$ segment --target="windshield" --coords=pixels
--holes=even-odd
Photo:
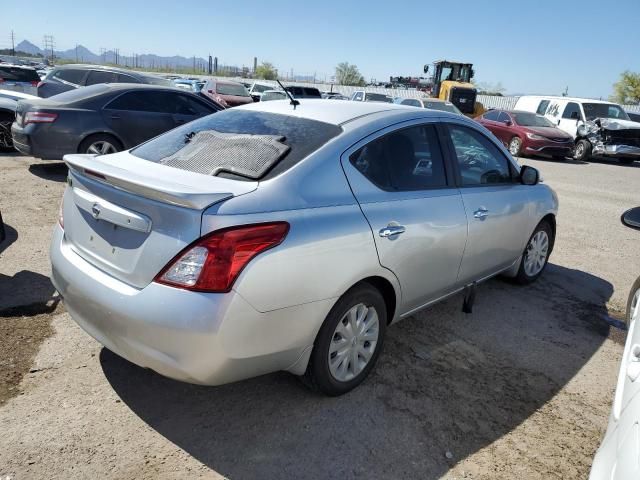
[[[145,83],[146,83],[154,85],[169,86],[173,86],[173,84],[171,80],[164,78],[159,77],[152,75],[143,76]]]
[[[388,96],[383,94],[371,93],[366,93],[365,100],[365,101],[372,102],[380,102],[393,103],[393,100]]]
[[[287,170],[323,145],[342,131],[341,127],[319,121],[286,115],[247,110],[229,109],[199,119],[165,133],[131,150],[132,155],[157,163],[164,163],[167,158],[173,156],[187,145],[198,132],[214,131],[220,133],[233,133],[249,135],[265,135],[283,137],[282,143],[289,147],[288,151],[263,178],[270,178]],[[247,177],[222,171],[218,176],[247,181]],[[192,167],[184,161],[183,169],[195,171],[196,164]],[[248,160],[242,156],[238,156],[237,160],[240,164]]]
[[[533,113],[523,112],[512,112],[512,116],[514,117],[516,123],[521,126],[544,127],[555,127],[552,123],[544,117]]]
[[[263,91],[269,90],[273,88],[272,86],[266,85],[254,84],[253,89],[253,91],[260,93],[265,92]]]
[[[458,108],[454,104],[442,102],[437,102],[423,101],[424,108],[430,109],[450,112],[460,114],[462,114]]]
[[[587,120],[593,120],[597,118],[609,118],[614,119],[629,120],[629,117],[623,109],[617,105],[612,104],[598,103],[582,103]]]
[[[217,93],[221,95],[226,95],[235,96],[248,97],[249,95],[246,89],[242,84],[226,83],[216,83],[216,89]]]

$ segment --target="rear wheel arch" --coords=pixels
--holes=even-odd
[[[79,142],[77,148],[77,153],[85,153],[82,150],[83,145],[94,137],[107,136],[111,137],[116,140],[120,144],[121,150],[125,150],[125,145],[121,138],[113,132],[109,131],[96,131],[88,134],[83,137]]]
[[[549,213],[542,218],[538,224],[538,225],[543,222],[547,222],[550,226],[552,230],[551,247],[550,249],[552,252],[555,241],[556,233],[556,218],[554,214],[550,213]]]
[[[391,323],[395,316],[399,297],[395,287],[389,280],[381,276],[371,276],[361,280],[347,289],[347,292],[364,283],[371,285],[381,293],[385,303],[387,314],[387,324]]]

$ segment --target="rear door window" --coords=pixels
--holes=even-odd
[[[267,172],[258,177],[252,177],[223,170],[215,175],[239,180],[268,179],[286,171],[342,132],[342,128],[336,125],[308,119],[279,114],[247,110],[229,109],[196,120],[186,125],[174,129],[135,148],[130,152],[136,156],[157,163],[163,163],[193,141],[198,141],[195,135],[201,132],[215,134],[235,133],[243,135],[266,136],[277,137],[281,143],[288,147],[287,152],[276,160]],[[247,162],[247,155],[239,152],[232,158],[224,159],[227,165],[245,166]],[[199,166],[196,157],[192,162],[182,162],[177,168],[193,171],[198,171]],[[203,153],[206,157],[207,152],[205,145]]]
[[[55,78],[72,84],[78,86],[82,85],[87,72],[86,70],[72,69],[63,69],[58,71],[52,76]]]
[[[512,120],[510,118],[505,112],[500,112],[498,116],[498,122],[505,123]]]
[[[115,73],[106,71],[90,70],[86,80],[86,85],[88,86],[101,83],[113,83],[116,81],[116,77]]]
[[[170,106],[165,103],[163,98],[158,96],[157,92],[141,91],[134,91],[132,92],[128,92],[118,97],[108,104],[105,108],[109,109],[131,111],[166,113],[170,113]]]
[[[494,121],[498,121],[498,117],[500,112],[496,110],[491,110],[483,115],[483,118],[487,120]]]
[[[443,158],[434,125],[421,125],[396,131],[374,140],[358,150],[350,156],[350,162],[369,180],[382,190],[391,191],[406,191],[421,190],[445,187],[447,183]]]

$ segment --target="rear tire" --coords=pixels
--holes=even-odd
[[[113,136],[108,134],[94,134],[84,139],[79,146],[79,153],[86,154],[104,155],[118,152],[123,150],[123,146],[119,140]]]
[[[532,234],[523,252],[518,272],[514,280],[518,283],[523,284],[528,284],[534,282],[542,273],[546,267],[555,240],[552,227],[546,220],[542,220],[538,225]]]
[[[640,300],[640,276],[634,283],[631,289],[627,304],[625,322],[628,328],[630,327],[631,323],[632,316],[637,305]]]
[[[11,126],[16,116],[5,112],[0,112],[0,151],[7,152],[14,150],[11,131]]]
[[[376,288],[366,282],[356,286],[344,294],[331,309],[317,335],[306,372],[303,380],[311,388],[330,396],[337,396],[348,392],[360,384],[372,370],[382,350],[387,324],[386,306],[382,295]]]
[[[576,142],[574,155],[574,159],[580,161],[587,161],[591,157],[591,153],[592,149],[591,144],[587,139],[581,139]]]

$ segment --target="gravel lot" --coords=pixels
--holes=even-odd
[[[536,285],[520,287],[494,279],[480,286],[473,315],[462,314],[459,295],[392,327],[381,360],[372,376],[360,387],[342,398],[326,398],[309,393],[292,375],[280,373],[217,388],[199,387],[175,382],[134,366],[104,349],[75,325],[56,298],[48,279],[48,245],[66,175],[63,165],[17,156],[0,157],[0,206],[10,235],[0,249],[0,478],[180,478],[333,478],[562,479],[585,478],[607,422],[624,334],[604,321],[609,316],[620,317],[633,279],[640,274],[639,234],[619,224],[622,211],[639,203],[640,168],[605,162],[587,163],[522,160],[541,169],[544,178],[559,193],[558,237],[548,270]]]

